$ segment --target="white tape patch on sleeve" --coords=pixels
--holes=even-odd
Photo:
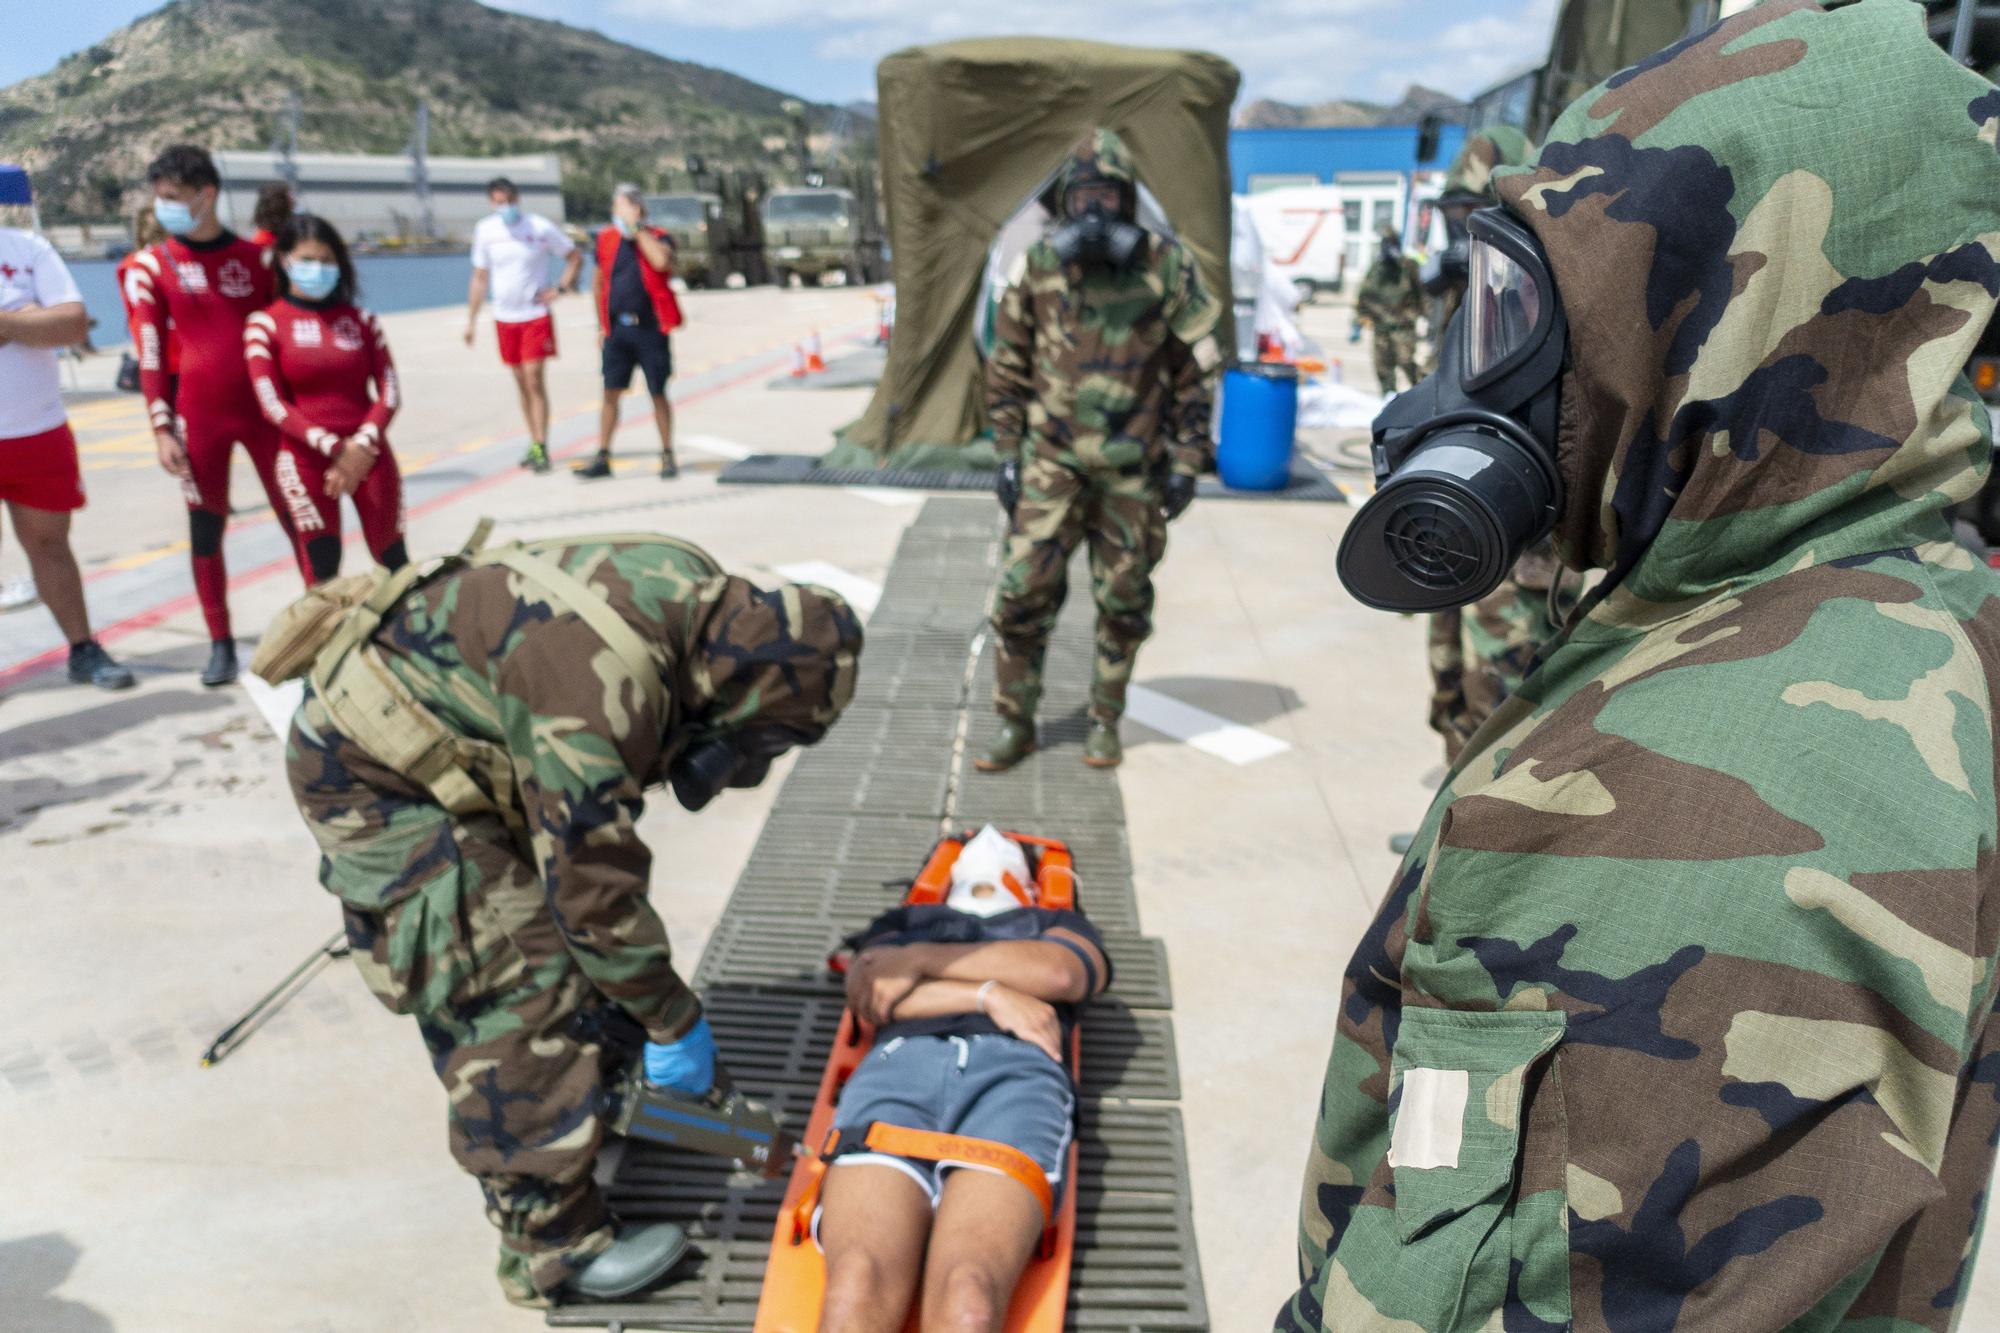
[[[1464,1118],[1469,1098],[1469,1072],[1415,1067],[1404,1072],[1400,1105],[1391,1139],[1389,1159],[1393,1167],[1426,1168],[1459,1166]]]

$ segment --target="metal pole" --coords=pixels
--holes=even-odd
[[[299,173],[296,160],[301,109],[301,98],[296,88],[288,90],[285,114],[285,134],[279,145],[280,160],[279,175],[297,200]]]
[[[1971,64],[1971,45],[1975,23],[1978,0],[1959,0],[1949,52],[1953,59],[1963,65]]]

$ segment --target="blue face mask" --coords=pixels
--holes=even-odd
[[[307,300],[321,300],[331,294],[338,284],[340,275],[338,267],[321,261],[300,259],[285,261],[285,272],[293,293]]]
[[[613,218],[614,224],[621,236],[629,238],[635,235],[636,228],[634,223],[624,218]]]
[[[502,221],[510,226],[518,221],[521,215],[521,211],[517,203],[510,202],[499,206],[497,210],[498,215]]]
[[[161,226],[172,236],[185,236],[196,228],[196,219],[190,206],[182,202],[156,197],[153,206],[154,216]]]

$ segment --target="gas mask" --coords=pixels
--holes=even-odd
[[[667,778],[677,800],[690,812],[699,812],[724,789],[756,788],[767,776],[773,760],[795,746],[810,744],[812,739],[788,727],[757,726],[729,733],[712,733],[695,739],[672,763]]]
[[[1430,612],[1468,604],[1494,590],[1524,551],[1554,527],[1562,497],[1556,457],[1559,394],[1568,344],[1567,326],[1546,257],[1531,230],[1502,209],[1488,208],[1469,218],[1468,288],[1463,306],[1441,342],[1439,367],[1429,378],[1392,401],[1373,422],[1372,457],[1378,489],[1352,520],[1339,548],[1336,570],[1348,591],[1367,606],[1398,612]]]
[[[1144,230],[1098,200],[1093,200],[1079,210],[1073,208],[1069,216],[1051,233],[1050,242],[1059,260],[1065,265],[1122,270],[1130,266],[1140,254],[1146,238]],[[1088,186],[1076,192],[1094,191],[1096,187]]]

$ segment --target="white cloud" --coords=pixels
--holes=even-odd
[[[1506,16],[1489,15],[1440,27],[1424,25],[1425,3],[1385,5],[1381,0],[1121,0],[1117,3],[1078,3],[1074,0],[991,0],[981,5],[941,4],[933,0],[609,0],[609,10],[625,19],[699,29],[769,33],[772,41],[805,41],[821,60],[871,62],[903,46],[998,33],[1062,36],[1214,51],[1235,63],[1244,74],[1244,96],[1311,102],[1349,96],[1393,101],[1411,81],[1469,97],[1505,74],[1538,61],[1546,49],[1555,0],[1503,0]]]

